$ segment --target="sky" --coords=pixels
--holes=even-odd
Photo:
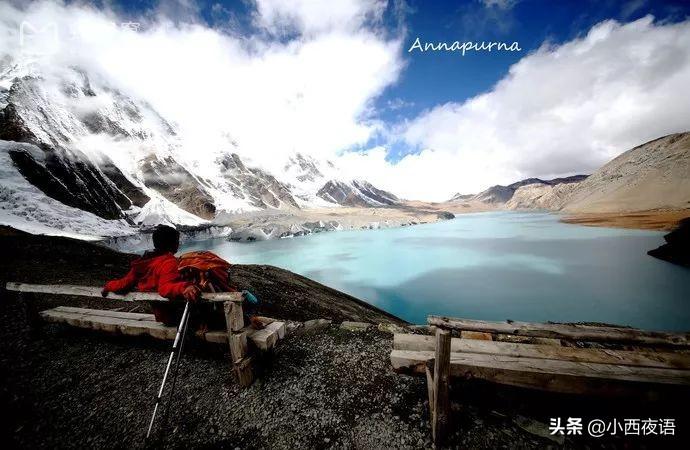
[[[5,37],[1,52],[12,52],[10,34],[21,20],[58,22],[61,30],[77,30],[79,39],[63,46],[55,56],[55,64],[78,64],[105,75],[127,92],[142,98],[181,127],[192,154],[217,143],[208,136],[231,135],[243,155],[255,164],[276,172],[287,157],[296,151],[334,161],[349,176],[363,178],[404,198],[443,201],[458,192],[468,193],[534,176],[546,178],[591,172],[620,153],[642,143],[670,133],[690,130],[690,4],[686,1],[614,0],[469,0],[465,1],[379,0],[239,0],[230,2],[181,0],[103,1],[87,2],[0,2],[0,30]],[[502,42],[519,46],[519,51],[410,51],[416,39],[423,43]],[[124,22],[139,22],[137,31],[116,25]]]

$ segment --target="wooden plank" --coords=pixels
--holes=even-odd
[[[246,357],[248,353],[247,336],[247,331],[240,331],[238,332],[231,332],[228,334],[230,349],[231,357],[234,364]]]
[[[244,320],[241,303],[227,302],[224,305],[224,310],[226,322],[226,325],[228,333],[241,330],[244,326]]]
[[[39,293],[55,295],[65,295],[102,298],[101,291],[102,287],[70,285],[43,285],[11,282],[7,282],[5,288],[9,291]],[[162,297],[154,292],[132,292],[124,295],[109,293],[106,298],[127,301],[154,301],[167,302],[171,300]],[[227,293],[202,293],[202,299],[209,302],[242,302],[242,296],[240,292],[229,292]]]
[[[450,373],[451,336],[449,331],[438,329],[436,332],[436,347],[434,355],[434,363],[433,392],[434,400],[432,414],[432,434],[434,442],[437,446],[442,445],[445,440],[449,424],[450,402],[448,394],[448,388]]]
[[[155,321],[155,317],[153,314],[135,313],[110,310],[83,308],[64,306],[60,306],[53,309],[54,311],[75,313],[82,314],[89,314],[95,316],[99,316],[119,318],[131,320]]]
[[[619,365],[562,361],[469,353],[451,353],[451,375],[457,377],[482,379],[498,383],[558,392],[571,393],[605,394],[630,393],[626,384],[635,385],[678,385],[690,387],[690,371],[686,370],[625,366]],[[424,374],[427,361],[434,358],[435,353],[431,351],[392,350],[391,361],[394,370],[403,373],[407,372]]]
[[[256,347],[263,350],[267,350],[273,347],[277,342],[279,340],[283,338],[285,334],[285,323],[274,319],[268,326],[267,324],[268,331],[260,330],[255,330],[250,327],[246,327],[241,330],[242,332],[246,332],[247,338],[253,342]],[[228,334],[224,331],[207,331],[201,337],[208,342],[218,343],[223,344],[228,343]]]
[[[690,333],[674,333],[649,331],[630,328],[610,327],[602,327],[583,325],[553,324],[543,323],[511,322],[493,322],[435,316],[429,316],[427,321],[430,325],[452,330],[465,331],[473,331],[489,333],[516,334],[515,335],[584,341],[627,343],[649,345],[690,346]]]
[[[274,347],[277,342],[285,333],[285,323],[283,322],[276,321],[269,324],[264,328],[260,330],[256,330],[250,329],[248,332],[248,336],[258,348],[264,351]]]
[[[690,369],[690,354],[682,353],[643,351],[627,351],[603,349],[585,349],[547,345],[523,344],[504,342],[471,340],[454,338],[451,341],[451,352],[490,354],[518,357],[561,360],[580,362],[589,362],[649,367]],[[397,350],[430,351],[435,349],[434,336],[404,334],[394,334],[393,348]]]
[[[119,318],[69,312],[50,310],[40,312],[41,317],[45,320],[51,322],[64,323],[81,328],[97,330],[115,334],[135,336],[148,335],[158,339],[175,339],[176,327],[167,327],[161,323],[148,321],[134,320],[130,320]]]

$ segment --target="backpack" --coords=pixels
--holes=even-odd
[[[231,267],[231,264],[210,251],[195,251],[182,254],[178,258],[178,268],[184,280],[195,283],[204,292],[236,292],[237,290],[230,282],[228,269]]]

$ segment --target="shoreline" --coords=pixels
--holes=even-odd
[[[690,217],[690,209],[685,209],[681,210],[665,210],[610,213],[573,213],[563,212],[560,221],[565,223],[574,224],[585,226],[618,228],[647,230],[668,231],[674,230],[682,219]]]

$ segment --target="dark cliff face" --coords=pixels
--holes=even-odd
[[[75,161],[62,150],[58,151],[43,148],[44,155],[33,155],[26,151],[20,149],[8,152],[13,162],[23,176],[31,183],[40,189],[47,195],[67,205],[88,211],[106,219],[118,219],[124,217],[120,209],[130,208],[131,202],[123,193],[113,187],[94,166],[82,161]]]
[[[129,208],[133,205],[142,206],[148,198],[139,188],[134,185],[111,163],[105,163],[104,171],[82,153],[69,148],[69,139],[60,132],[60,127],[49,114],[42,113],[42,129],[52,131],[50,142],[45,142],[34,134],[22,116],[28,104],[39,112],[44,111],[31,96],[40,96],[40,90],[33,78],[24,78],[14,82],[7,98],[8,103],[0,112],[0,140],[28,143],[34,144],[42,150],[43,154],[31,154],[22,148],[9,152],[14,165],[27,180],[47,195],[67,205],[87,211],[106,219],[117,219],[124,218],[122,211]],[[17,102],[26,104],[24,108],[18,107]]]
[[[208,193],[197,179],[171,157],[160,160],[154,156],[152,156],[143,161],[141,168],[145,185],[157,191],[167,199],[186,211],[206,219],[213,219],[216,210],[212,196]]]
[[[677,228],[663,237],[667,243],[657,248],[649,251],[648,255],[676,264],[690,268],[690,218],[682,219]]]
[[[237,154],[234,153],[225,157],[218,161],[222,168],[222,173],[225,179],[229,181],[235,197],[248,199],[252,205],[261,208],[271,207],[278,208],[284,205],[294,208],[300,208],[292,195],[288,187],[270,174],[258,168],[248,168]]]

